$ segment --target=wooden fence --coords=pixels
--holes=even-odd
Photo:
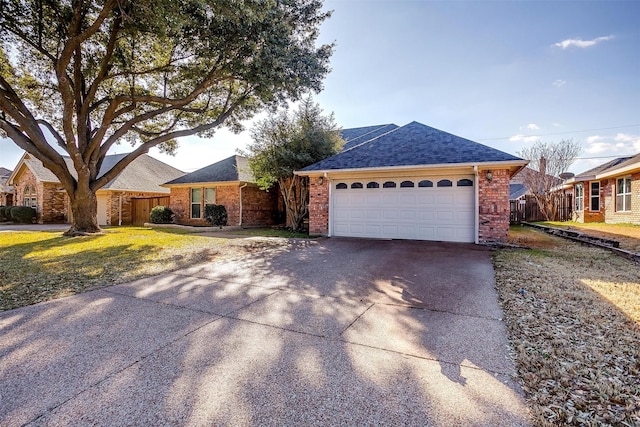
[[[546,219],[540,210],[537,202],[533,196],[526,196],[521,199],[510,201],[510,220],[511,224],[518,224],[522,222],[526,222],[545,221]],[[560,194],[556,196],[555,202],[558,207],[556,217],[549,219],[553,221],[568,221],[572,219],[573,207],[571,194]]]
[[[170,199],[168,195],[162,197],[140,198],[131,198],[132,216],[132,225],[139,226],[143,225],[145,222],[149,222],[150,218],[150,212],[153,207],[161,205],[165,206],[169,206]]]

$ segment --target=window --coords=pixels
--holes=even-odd
[[[37,208],[37,197],[35,187],[31,185],[27,185],[24,190],[23,201],[23,205],[35,209]]]
[[[472,181],[468,179],[461,179],[457,181],[457,185],[458,187],[469,186],[473,186],[473,181]]]
[[[447,179],[442,180],[438,181],[437,186],[438,187],[452,187],[452,181]]]
[[[590,211],[600,211],[600,181],[590,182]]]
[[[191,188],[191,218],[202,218],[201,212],[202,192],[202,188]]]
[[[346,183],[340,183],[336,184],[336,189],[346,189],[348,188]]]
[[[582,183],[578,183],[577,185],[576,183],[574,190],[575,206],[575,210],[578,211],[583,211],[584,205],[584,190],[583,185]]]
[[[388,181],[383,184],[383,188],[396,188],[396,183],[391,181]]]
[[[216,189],[214,188],[205,188],[205,197],[204,199],[205,209],[207,205],[214,205],[216,200],[215,201],[216,195]]]
[[[413,188],[414,186],[414,182],[412,181],[402,181],[400,185],[401,188]]]
[[[367,184],[367,188],[379,188],[379,184],[376,182],[370,182]]]
[[[631,177],[627,177],[623,178],[618,178],[616,182],[616,211],[631,211]]]
[[[429,180],[422,180],[418,183],[418,187],[424,187],[422,188],[429,187],[433,187],[433,182]]]
[[[351,188],[354,189],[359,189],[363,188],[363,184],[360,182],[355,182],[351,184]]]

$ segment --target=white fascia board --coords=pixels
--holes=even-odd
[[[246,182],[242,181],[222,181],[220,182],[198,182],[190,183],[164,184],[160,184],[161,187],[172,188],[197,187],[213,187],[230,186],[234,186],[239,185]]]
[[[330,174],[360,173],[391,172],[401,172],[422,171],[432,169],[463,169],[468,168],[472,172],[474,167],[478,167],[480,170],[512,166],[517,167],[523,167],[530,162],[523,160],[520,161],[486,162],[460,163],[449,163],[443,164],[421,165],[377,167],[363,168],[339,169],[334,169],[311,171],[294,171],[294,175],[309,176],[326,176]]]

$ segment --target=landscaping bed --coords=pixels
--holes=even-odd
[[[637,263],[615,255],[605,250],[561,239],[530,228],[512,227],[509,243],[528,247],[532,249],[502,249],[495,252],[496,284],[510,338],[514,351],[519,379],[525,391],[535,419],[538,425],[640,425],[640,275],[640,269]]]
[[[619,242],[621,248],[636,253],[640,253],[640,226],[628,224],[587,223],[581,223],[569,221],[561,222],[538,222],[537,224],[570,230],[574,230],[598,238],[613,240]]]

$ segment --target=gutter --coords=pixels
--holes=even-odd
[[[519,160],[517,161],[483,162],[479,163],[456,163],[434,164],[421,165],[399,166],[370,167],[366,168],[331,169],[307,171],[294,171],[294,175],[311,176],[318,176],[330,173],[368,172],[393,171],[403,171],[424,170],[425,168],[434,169],[457,169],[466,167],[473,168],[484,166],[496,168],[497,167],[515,166],[523,168],[530,162],[526,160]]]
[[[474,167],[474,207],[475,205],[474,214],[474,242],[476,245],[479,244],[479,174],[478,167],[476,164]]]
[[[239,222],[238,226],[242,226],[243,214],[242,189],[248,186],[248,184],[246,183],[239,187]]]

